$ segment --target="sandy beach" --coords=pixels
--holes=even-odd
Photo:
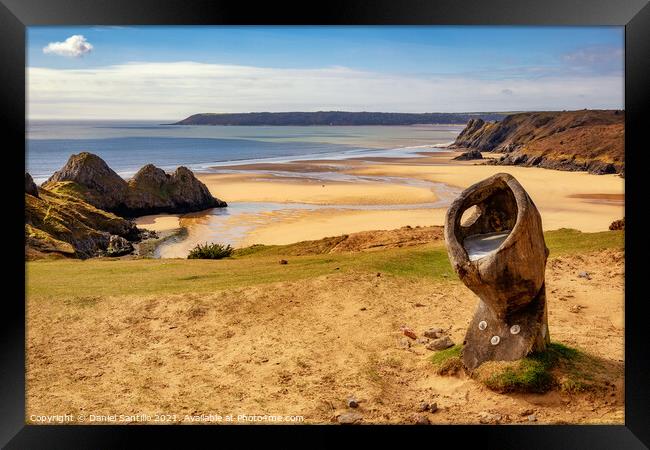
[[[624,217],[624,179],[616,175],[594,175],[584,172],[572,172],[530,167],[488,165],[481,161],[456,161],[451,159],[459,153],[451,151],[422,152],[416,157],[369,157],[340,160],[316,160],[276,163],[244,164],[239,166],[213,167],[214,173],[197,174],[208,187],[212,194],[228,202],[229,207],[217,214],[208,212],[179,216],[148,216],[137,219],[138,226],[160,231],[184,227],[189,231],[185,240],[163,244],[158,253],[163,257],[184,257],[197,242],[227,242],[237,247],[255,244],[284,244],[368,230],[391,229],[407,226],[443,225],[446,209],[456,195],[470,185],[499,172],[506,172],[515,176],[529,193],[542,215],[544,229],[574,228],[585,232],[606,231],[611,222]],[[485,154],[487,159],[498,155]]]

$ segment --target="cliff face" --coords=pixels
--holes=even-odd
[[[83,152],[71,156],[65,166],[54,174],[42,187],[48,188],[56,183],[68,183],[57,187],[69,195],[76,196],[96,207],[126,217],[132,217],[149,214],[166,213],[183,213],[203,210],[214,207],[226,207],[226,203],[213,197],[205,185],[199,181],[189,169],[180,166],[173,174],[168,174],[151,164],[144,166],[128,183],[116,173],[99,157],[90,153]]]
[[[26,258],[32,259],[51,254],[70,257],[85,258],[101,255],[109,256],[128,253],[134,249],[129,242],[140,241],[141,232],[133,222],[97,208],[73,195],[67,194],[69,186],[74,182],[63,181],[61,182],[52,182],[47,189],[42,187],[38,189],[38,197],[26,184],[25,197],[25,220]],[[118,244],[121,251],[114,252]]]
[[[223,207],[227,206],[226,202],[213,197],[206,186],[196,178],[192,172],[185,167],[179,167],[170,175],[150,163],[139,170],[128,183],[128,192],[125,202],[127,215],[137,215],[154,214],[162,211],[169,212],[183,212],[198,211],[216,207]]]
[[[451,147],[461,149],[474,149],[485,152],[505,153],[505,155],[492,163],[534,166],[564,170],[583,170],[599,174],[624,172],[624,112],[616,110],[584,110],[580,111],[522,113],[509,115],[499,122],[486,122],[481,119],[471,119]]]

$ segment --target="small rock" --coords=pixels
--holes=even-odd
[[[425,347],[430,350],[437,351],[446,349],[452,347],[455,343],[447,336],[443,337],[432,341]]]
[[[577,304],[570,307],[570,312],[574,313],[578,313],[584,308],[580,305]]]
[[[425,412],[429,410],[430,408],[430,407],[429,403],[425,402],[421,402],[418,406],[417,411],[420,412]]]
[[[407,327],[402,327],[402,331],[404,335],[412,339],[416,339],[417,337],[416,333],[411,329]]]
[[[411,347],[411,343],[410,340],[404,337],[400,339],[399,343],[399,347],[402,348],[407,349]]]
[[[141,230],[140,236],[142,240],[153,239],[158,239],[159,237],[157,233],[155,231],[143,229],[144,230]]]
[[[376,277],[377,275],[377,277],[381,277],[381,273],[377,273]]]
[[[580,278],[584,278],[588,280],[592,279],[589,273],[585,271],[582,271],[578,273],[578,277]]]
[[[429,405],[429,411],[432,413],[434,413],[439,410],[438,409],[437,403],[434,402]]]
[[[535,414],[531,414],[527,416],[527,418],[529,422],[533,422],[537,421],[537,418]]]
[[[347,400],[347,404],[349,408],[357,408],[359,405],[358,401],[354,398],[352,397]]]
[[[429,425],[430,423],[430,421],[427,416],[422,414],[419,414],[415,416],[415,423],[418,425]]]
[[[124,238],[120,236],[116,235],[111,235],[109,239],[109,243],[106,252],[107,256],[115,257],[125,255],[131,253],[134,249],[131,243]]]
[[[463,153],[460,155],[453,158],[455,160],[468,160],[483,159],[483,157],[480,151],[476,149],[473,149]]]
[[[526,409],[520,413],[520,417],[521,416],[523,417],[528,416],[534,413],[534,410],[530,409]]]
[[[425,331],[424,331],[423,335],[428,338],[435,339],[439,338],[444,334],[444,330],[441,328],[433,327],[429,329]]]
[[[427,305],[418,302],[413,306],[418,307],[424,307]]]
[[[361,309],[360,307],[360,311],[365,311],[368,309],[366,307],[362,307]]]
[[[354,424],[362,420],[363,416],[360,414],[356,412],[349,412],[341,414],[337,417],[338,424]]]
[[[429,338],[424,337],[420,337],[416,339],[416,343],[426,345],[424,344],[428,344],[430,342]]]
[[[483,424],[492,424],[499,423],[502,417],[500,414],[495,414],[484,411],[483,411],[478,414],[479,418],[479,422]]]
[[[281,259],[279,262],[279,264],[284,265],[288,264],[288,261],[284,259]]]

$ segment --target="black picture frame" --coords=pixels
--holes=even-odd
[[[5,191],[3,203],[7,225],[3,241],[5,267],[10,268],[2,297],[3,312],[0,399],[0,444],[9,448],[101,448],[126,447],[136,438],[168,441],[174,435],[218,433],[218,440],[236,433],[239,440],[265,430],[288,443],[302,444],[294,433],[315,432],[322,444],[327,438],[346,445],[349,433],[382,438],[389,431],[409,438],[415,433],[427,444],[438,445],[445,439],[486,448],[578,448],[601,449],[646,448],[650,443],[650,353],[647,334],[647,297],[642,290],[642,257],[641,217],[644,212],[642,183],[648,144],[643,138],[650,97],[650,6],[647,0],[488,0],[423,0],[335,1],[296,4],[268,2],[190,0],[178,1],[152,0],[0,0],[0,124],[6,167],[2,178],[12,188]],[[244,428],[240,427],[184,426],[25,426],[25,279],[23,230],[24,196],[17,190],[25,168],[25,27],[35,25],[85,25],[205,24],[222,25],[268,24],[285,25],[374,25],[625,25],[626,193],[625,426],[482,426],[384,427],[379,426],[343,427],[264,427]],[[421,445],[409,440],[406,445]]]

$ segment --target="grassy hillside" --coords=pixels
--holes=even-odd
[[[233,257],[221,260],[145,259],[121,259],[101,258],[82,260],[31,261],[26,263],[27,279],[27,295],[41,299],[54,298],[81,302],[90,301],[96,296],[140,294],[199,293],[266,283],[310,278],[334,272],[341,273],[356,271],[392,276],[456,281],[456,277],[448,261],[446,249],[442,241],[418,246],[366,252],[340,253],[317,253],[313,249],[318,247],[312,241],[284,246],[256,246],[240,250]],[[582,233],[575,230],[563,229],[545,233],[547,245],[551,251],[550,258],[558,255],[593,251],[610,248],[624,248],[624,231],[612,231],[593,233]],[[294,256],[301,246],[308,247],[313,254]],[[279,259],[286,259],[288,264],[279,264]]]

